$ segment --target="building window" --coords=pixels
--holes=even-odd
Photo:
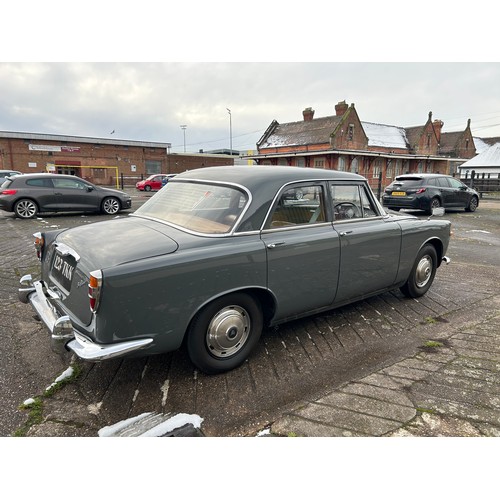
[[[433,171],[433,163],[434,162],[430,161],[428,162],[427,163],[426,168],[426,172],[428,173],[432,173]]]
[[[354,124],[349,124],[348,129],[348,137],[347,137],[349,141],[351,141],[353,140],[354,130]]]
[[[155,160],[146,160],[145,163],[146,169],[146,173],[149,174],[157,174],[161,173],[161,161]]]
[[[338,170],[341,171],[345,171],[345,160],[343,156],[340,156],[338,162]]]
[[[382,165],[382,161],[381,159],[377,159],[374,163],[373,176],[373,178],[379,178],[381,173]]]
[[[431,135],[429,132],[427,135],[427,146],[430,147],[431,139]]]
[[[422,161],[419,161],[417,167],[417,172],[419,173],[423,173],[423,166]]]
[[[295,162],[297,167],[305,167],[305,160],[302,156],[301,158],[296,158]]]
[[[402,161],[403,160],[399,159],[397,161],[396,159],[395,171],[394,173],[395,177],[401,175],[402,169]]]
[[[469,146],[469,139],[466,139],[465,144],[465,149],[468,150]]]
[[[350,169],[352,173],[358,173],[359,169],[358,168],[358,163],[359,163],[357,158],[354,158],[351,163],[351,169]]]
[[[314,168],[324,168],[324,159],[315,159],[314,162]]]

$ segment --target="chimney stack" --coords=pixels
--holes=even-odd
[[[348,106],[345,100],[337,103],[335,106],[336,115],[338,116],[342,116],[348,110]]]
[[[303,110],[303,115],[304,121],[312,121],[314,116],[314,112],[316,112],[310,107],[307,108]]]
[[[436,120],[433,121],[433,128],[434,128],[438,143],[440,143],[441,137],[441,131],[444,124],[444,122],[436,119]]]

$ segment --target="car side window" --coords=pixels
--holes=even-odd
[[[67,188],[72,189],[85,190],[87,186],[87,185],[75,178],[76,179],[68,179],[65,178],[61,179],[53,179],[54,185],[56,188],[63,189],[61,188],[69,189]]]
[[[449,181],[451,185],[452,188],[459,189],[465,186],[464,185],[464,184],[456,179],[452,178],[450,178]]]
[[[429,179],[428,179],[427,183],[429,186],[433,186],[437,187],[439,184],[440,186],[438,178],[431,178]]]
[[[266,228],[279,228],[322,223],[326,221],[325,202],[324,194],[322,186],[316,185],[309,185],[307,186],[296,186],[287,188],[281,195],[266,225]]]
[[[373,217],[377,215],[377,211],[373,205],[363,187],[357,184],[331,184],[331,195],[332,197],[334,221]]]
[[[443,178],[437,178],[438,185],[439,187],[448,188],[450,187],[449,180],[445,177],[441,177]]]
[[[35,187],[52,188],[53,186],[51,179],[47,178],[40,178],[36,179],[30,179],[26,181],[26,185],[33,187]]]

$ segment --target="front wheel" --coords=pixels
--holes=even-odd
[[[407,281],[400,289],[405,296],[412,298],[417,298],[423,296],[431,286],[434,279],[437,268],[437,254],[434,245],[426,244],[419,252]]]
[[[104,199],[101,206],[102,210],[102,212],[108,215],[113,215],[117,213],[120,209],[120,203],[117,199],[112,197],[109,197]]]
[[[17,201],[14,207],[14,211],[17,217],[24,219],[30,219],[35,217],[38,212],[38,207],[36,203],[32,200],[28,199],[22,199]]]
[[[247,358],[259,340],[263,326],[263,316],[260,303],[254,300],[250,295],[243,293],[234,293],[215,300],[199,312],[192,322],[187,333],[187,348],[189,356],[194,365],[207,374],[215,374],[230,370],[242,364]]]
[[[468,206],[464,209],[468,212],[473,212],[477,209],[479,202],[478,198],[475,196],[473,196],[470,200]]]

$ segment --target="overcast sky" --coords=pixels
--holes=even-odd
[[[105,8],[128,3],[86,1],[75,11],[68,10],[67,2],[51,0],[29,6],[8,6],[7,17],[24,17],[21,37],[16,23],[3,23],[2,46],[9,38],[10,49],[0,61],[0,130],[166,142],[171,143],[173,152],[183,152],[185,142],[186,152],[226,148],[251,150],[274,118],[281,123],[302,120],[303,108],[313,107],[316,117],[333,115],[336,102],[354,103],[361,120],[404,127],[425,124],[429,112],[444,122],[444,132],[464,130],[470,117],[474,137],[500,136],[500,63],[487,50],[498,46],[487,38],[497,32],[492,16],[483,16],[479,34],[463,31],[448,9],[440,10],[439,3],[422,0],[422,9],[403,13],[402,21],[395,22],[387,10],[383,15],[384,23],[370,23],[383,6],[401,9],[400,2],[389,0],[367,3],[364,10],[334,10],[327,15],[316,15],[332,3],[312,0],[295,12],[293,19],[287,18],[281,2],[254,0],[252,12],[237,12],[233,2],[218,1],[202,2],[185,1],[181,7],[169,6],[168,12],[156,12],[150,0],[141,1],[142,10],[114,10]],[[461,23],[475,24],[470,13]],[[369,35],[355,43],[355,33]],[[438,13],[448,22],[444,24],[435,21]],[[224,8],[213,17],[215,4]],[[191,62],[150,62],[165,59]],[[115,62],[60,62],[56,61],[117,61]]]

